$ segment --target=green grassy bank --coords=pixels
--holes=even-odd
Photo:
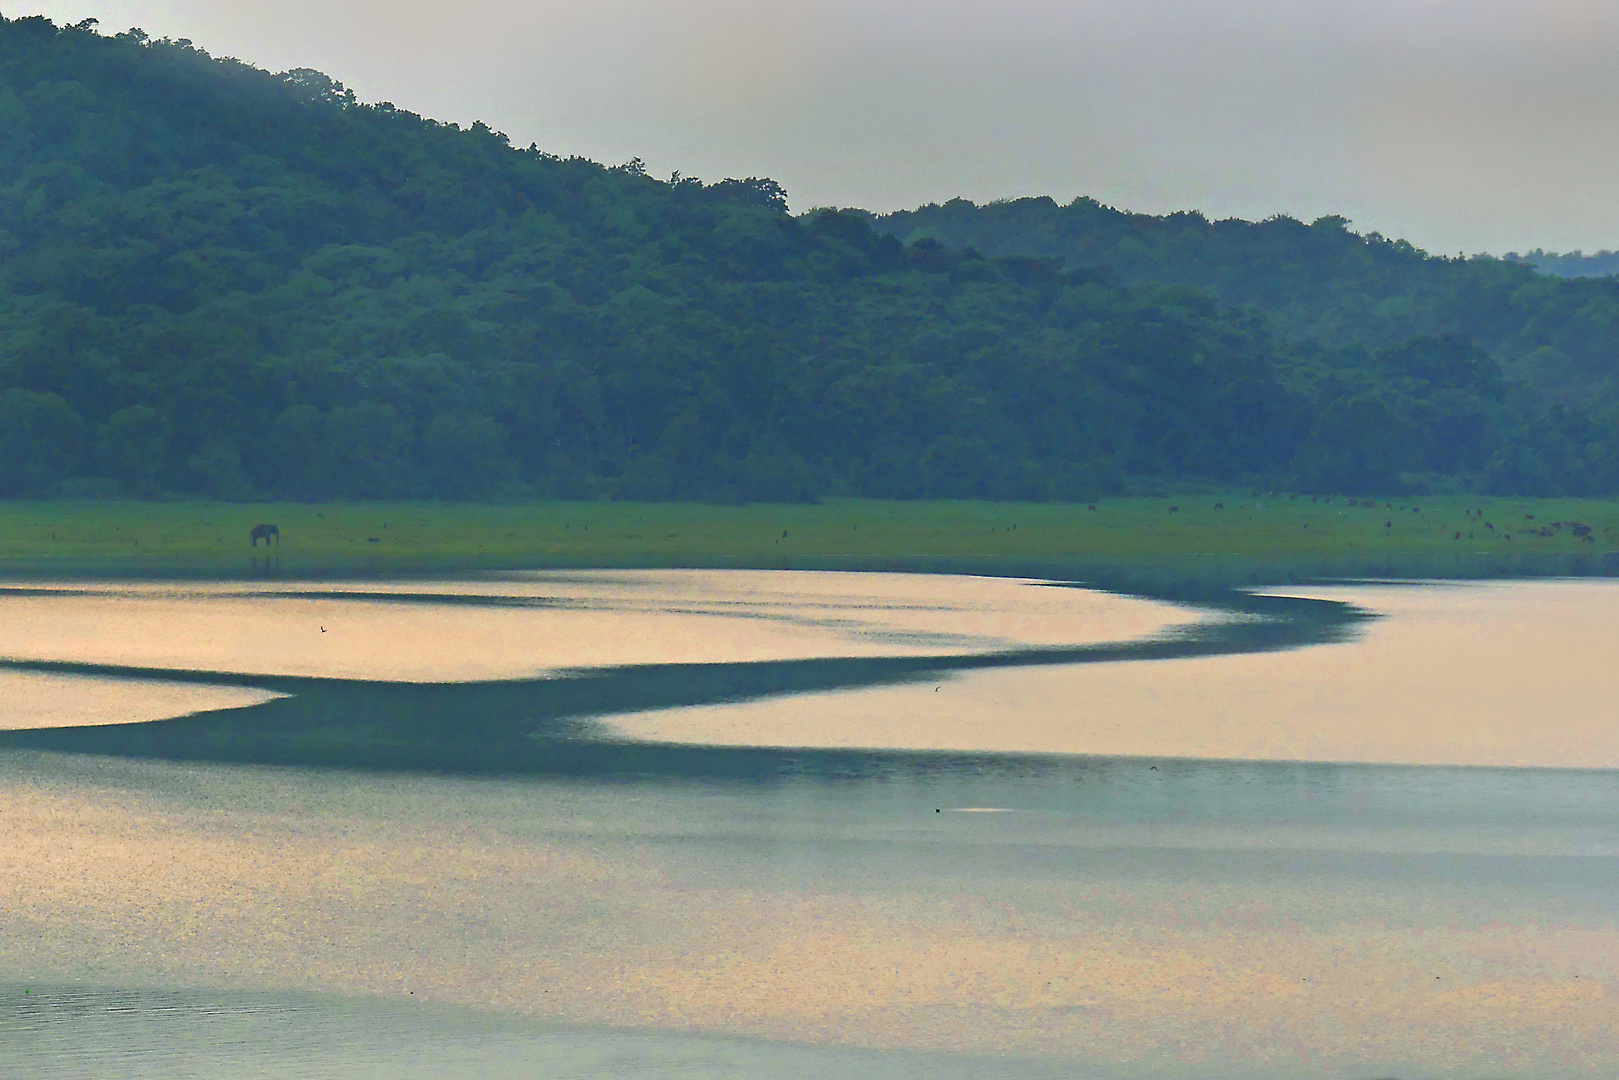
[[[249,546],[248,529],[263,521],[281,529],[280,555],[291,565],[377,562],[503,566],[737,560],[753,563],[845,557],[1041,557],[1116,558],[1197,555],[1310,557],[1606,553],[1619,548],[1619,502],[1456,497],[1374,501],[1237,494],[1200,494],[1176,497],[1114,499],[1088,505],[831,500],[815,505],[752,505],[737,507],[672,503],[540,503],[516,505],[396,503],[242,505],[198,502],[44,501],[0,503],[0,563],[217,565],[267,553]],[[1590,526],[1589,540],[1580,538],[1572,522]]]

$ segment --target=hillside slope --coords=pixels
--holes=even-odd
[[[634,163],[616,169],[516,148],[481,124],[464,131],[383,104],[364,105],[319,72],[272,74],[135,32],[111,38],[33,17],[0,25],[0,491],[13,494],[110,490],[303,497],[522,494],[739,499],[809,497],[818,492],[1043,498],[1092,492],[1127,474],[1228,477],[1264,471],[1291,455],[1301,407],[1275,380],[1273,346],[1251,321],[1214,312],[1200,297],[1121,289],[1025,260],[991,261],[879,237],[856,215],[792,218],[771,181],[653,181]]]
[[[908,242],[924,238],[988,254],[1054,257],[1070,268],[1106,269],[1123,282],[1178,283],[1205,290],[1227,304],[1251,306],[1265,313],[1281,334],[1336,349],[1377,349],[1420,335],[1461,334],[1475,339],[1500,362],[1507,377],[1544,403],[1562,402],[1602,411],[1619,405],[1619,281],[1559,279],[1611,273],[1600,260],[1552,256],[1447,258],[1431,255],[1404,241],[1354,233],[1343,218],[1327,217],[1308,225],[1282,216],[1265,221],[1211,220],[1192,212],[1160,216],[1120,211],[1083,198],[1061,206],[1048,198],[1027,198],[979,206],[962,199],[873,218],[876,228]]]
[[[1264,318],[1176,281],[1160,284],[1022,256],[996,257],[883,235],[858,211],[789,215],[783,191],[769,180],[651,179],[635,162],[614,168],[518,148],[481,124],[464,131],[383,103],[366,105],[318,71],[270,73],[175,42],[27,19],[0,22],[0,496],[180,493],[226,498],[573,497],[806,500],[820,494],[1047,499],[1205,481],[1373,491],[1419,487],[1584,493],[1619,489],[1619,433],[1610,421],[1567,410],[1547,415],[1464,336],[1389,335],[1378,351],[1333,351],[1275,334]],[[1500,264],[1504,282],[1540,288],[1532,271]]]

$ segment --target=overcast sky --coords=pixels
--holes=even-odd
[[[4,11],[72,21],[93,15],[107,34],[134,26],[273,69],[313,66],[351,86],[364,101],[387,100],[437,119],[486,122],[521,143],[616,164],[639,155],[657,175],[771,176],[786,186],[796,211],[823,204],[891,209],[962,196],[981,201],[1028,194],[1087,195],[1123,208],[1156,212],[1192,208],[1216,217],[1343,214],[1359,229],[1406,237],[1436,253],[1619,247],[1619,2],[1611,0],[523,0],[51,0]]]

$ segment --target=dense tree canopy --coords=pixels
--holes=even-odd
[[[1599,275],[1619,268],[1597,256],[1435,257],[1402,240],[1354,233],[1342,217],[1324,217],[1310,224],[1280,216],[1261,222],[1209,220],[1194,211],[1160,216],[1119,211],[1083,197],[1063,206],[1041,196],[979,206],[961,199],[871,218],[877,229],[908,242],[926,239],[995,256],[1016,255],[1053,258],[1068,267],[1105,271],[1124,283],[1185,284],[1206,291],[1223,303],[1261,310],[1280,335],[1332,348],[1384,348],[1418,336],[1462,335],[1474,339],[1500,363],[1511,379],[1541,399],[1607,409],[1619,404],[1619,283]],[[1545,261],[1547,272],[1537,272],[1536,260]],[[1586,268],[1574,275],[1571,260]]]
[[[1577,250],[1566,253],[1547,252],[1539,248],[1521,255],[1513,251],[1502,257],[1508,261],[1524,263],[1545,274],[1561,277],[1577,278],[1584,277],[1605,277],[1619,274],[1619,252],[1603,250],[1590,254]]]
[[[1304,238],[1269,255],[1267,285],[1239,293],[1166,257],[1152,270],[1022,243],[908,229],[854,210],[789,214],[784,192],[770,180],[652,179],[636,161],[614,168],[513,147],[500,132],[438,123],[385,103],[365,104],[319,71],[270,73],[175,42],[26,18],[0,23],[0,496],[182,493],[226,498],[521,497],[800,499],[827,493],[1049,499],[1187,481],[1306,484],[1332,491],[1420,484],[1576,491],[1619,489],[1612,419],[1574,409],[1567,387],[1594,385],[1612,285],[1594,281],[1577,297],[1527,268],[1482,259],[1452,264],[1516,314],[1532,293],[1540,330],[1408,317],[1375,334],[1334,333],[1324,297],[1344,288],[1310,247],[1392,265],[1434,263],[1409,247],[1352,237],[1341,224],[1281,225]],[[1474,341],[1499,355],[1502,341],[1545,341],[1508,372]],[[1210,234],[1227,227],[1187,215],[1186,228]],[[1437,304],[1416,285],[1392,301]]]

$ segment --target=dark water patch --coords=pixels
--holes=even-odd
[[[1032,1078],[1068,1076],[1068,1068],[1057,1063],[937,1052],[870,1051],[721,1036],[545,1023],[436,1004],[341,998],[335,996],[137,988],[0,984],[0,1072],[7,1076],[78,1080],[481,1080],[516,1076],[580,1080],[841,1080],[854,1076],[885,1080],[922,1076],[968,1080],[1004,1070]]]

